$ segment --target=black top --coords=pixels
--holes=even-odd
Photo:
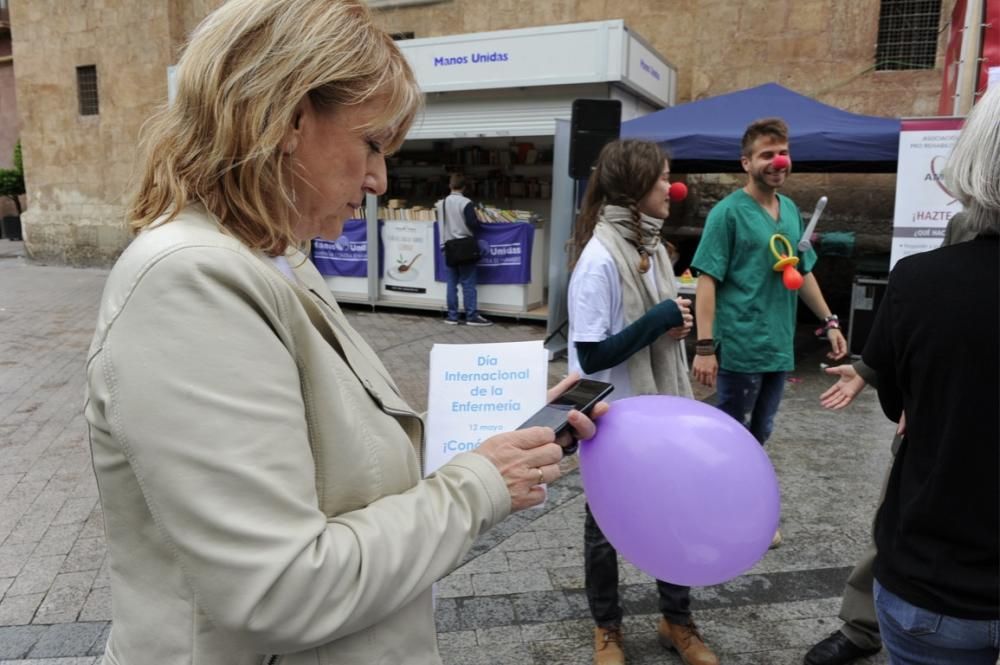
[[[669,329],[683,325],[683,317],[676,302],[672,300],[665,300],[652,307],[641,317],[618,333],[598,342],[575,342],[581,368],[585,374],[591,374],[614,367],[624,362],[641,349],[651,344]]]
[[[873,573],[883,586],[913,605],[957,618],[985,620],[1000,618],[1000,337],[1000,237],[991,235],[902,259],[894,269],[863,354],[864,362],[878,372],[878,397],[887,416],[896,421],[905,408],[906,437],[895,460],[875,528],[878,553]]]

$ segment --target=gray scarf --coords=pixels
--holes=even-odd
[[[602,209],[593,234],[610,253],[616,265],[622,284],[624,317],[626,326],[636,321],[652,307],[663,300],[676,298],[677,294],[671,261],[659,235],[663,221],[640,213],[640,238],[637,233],[631,210],[620,206],[606,205]],[[632,394],[658,394],[692,397],[685,351],[683,340],[676,340],[663,332],[653,343],[635,353],[627,361]],[[648,282],[638,270],[640,255],[637,248],[641,242],[652,264],[657,293],[652,292]]]

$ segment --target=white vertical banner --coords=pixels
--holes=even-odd
[[[485,439],[500,433],[514,430],[545,404],[547,376],[547,354],[541,341],[456,345],[434,344],[430,356],[429,391],[424,475],[429,475],[459,453],[475,450]]]
[[[382,285],[384,291],[406,294],[425,294],[434,286],[434,259],[433,224],[425,221],[407,221],[385,220],[382,230],[382,239],[385,255],[385,267]]]
[[[919,120],[903,120],[900,136],[891,258],[891,268],[901,258],[940,247],[946,227],[951,217],[962,209],[961,204],[948,192],[943,176],[944,167],[959,134],[963,120],[959,118],[931,118]]]

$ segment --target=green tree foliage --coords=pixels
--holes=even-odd
[[[21,146],[19,141],[15,144],[14,155],[14,168],[8,169],[0,169],[0,195],[8,198],[13,202],[20,216],[22,209],[19,196],[25,193],[25,185],[23,173],[23,166]]]

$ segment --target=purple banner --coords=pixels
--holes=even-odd
[[[477,264],[477,284],[525,284],[531,282],[531,259],[533,246],[534,226],[529,223],[491,223],[481,224],[477,238],[483,258]],[[435,281],[447,282],[446,266],[440,244],[439,225],[435,222],[434,242],[437,249],[435,260]]]
[[[312,260],[321,274],[329,276],[356,277],[367,277],[368,250],[366,220],[351,219],[345,222],[343,234],[333,242],[317,238],[312,242]]]

